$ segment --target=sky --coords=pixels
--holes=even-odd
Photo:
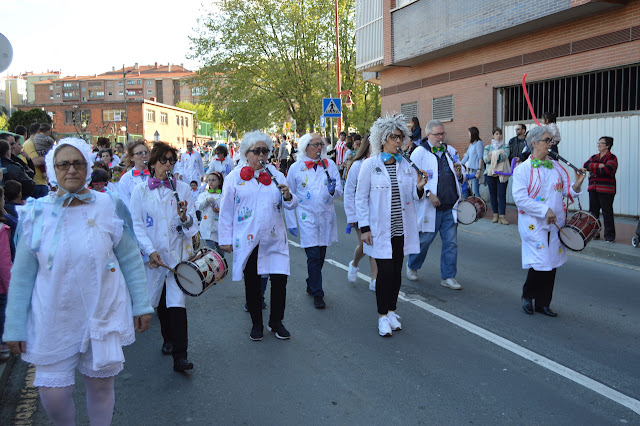
[[[61,0],[0,0],[0,8],[3,18],[0,24],[0,33],[8,38],[13,48],[13,59],[9,68],[0,75],[5,76],[30,71],[38,73],[54,70],[61,70],[63,75],[86,75],[97,74],[137,63],[141,65],[160,64],[183,64],[187,69],[194,70],[199,67],[198,62],[185,57],[189,50],[189,35],[193,35],[199,17],[214,9],[212,0],[87,0],[83,1]]]

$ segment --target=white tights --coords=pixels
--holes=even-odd
[[[89,420],[91,426],[107,426],[111,424],[115,402],[114,377],[102,378],[95,378],[83,376],[86,389],[87,405]],[[46,413],[56,426],[71,426],[75,425],[75,405],[72,397],[74,385],[65,387],[40,387],[39,392],[42,403]]]

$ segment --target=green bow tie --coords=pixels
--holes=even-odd
[[[532,159],[531,163],[533,168],[538,168],[542,166],[547,167],[545,168],[552,169],[553,167],[553,163],[549,160]]]
[[[431,152],[435,154],[436,153],[439,151],[443,152],[445,151],[445,147],[443,146],[439,146],[441,147],[431,147]]]

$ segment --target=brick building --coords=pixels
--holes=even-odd
[[[150,143],[154,142],[155,132],[158,132],[160,141],[167,142],[178,148],[186,147],[185,140],[193,140],[194,134],[194,112],[149,100],[133,100],[126,103],[126,111],[124,101],[112,101],[22,105],[18,109],[27,110],[34,108],[43,108],[53,119],[53,130],[58,138],[68,136],[81,136],[95,144],[97,137],[108,137],[113,141],[126,141],[126,132],[122,130],[127,122],[129,136],[134,139],[141,138]]]
[[[54,80],[45,80],[34,84],[35,98],[35,104],[46,104],[88,102],[125,101],[125,92],[127,101],[149,99],[154,99],[163,104],[174,105],[181,101],[196,103],[201,93],[200,88],[192,86],[192,80],[196,73],[186,69],[181,65],[164,65],[156,63],[152,65],[141,66],[137,63],[133,66],[120,69],[113,67],[111,71],[89,76],[69,76]]]
[[[43,81],[54,80],[59,79],[61,75],[61,71],[49,71],[42,73],[26,72],[21,74],[21,77],[26,80],[26,88],[27,96],[26,103],[31,104],[35,103],[35,83]]]
[[[596,141],[605,134],[615,138],[613,151],[621,161],[617,176],[619,184],[614,210],[618,213],[636,216],[640,213],[640,198],[638,194],[640,151],[636,140],[640,130],[640,1],[539,0],[534,2],[515,0],[489,0],[483,2],[464,0],[358,0],[356,8],[356,66],[366,79],[381,83],[382,113],[403,112],[407,117],[418,116],[423,127],[433,117],[445,122],[448,142],[464,154],[468,143],[467,127],[478,126],[485,145],[490,141],[492,126],[503,126],[505,139],[512,138],[516,124],[535,125],[526,103],[521,86],[523,75],[527,73],[527,86],[537,117],[547,111],[556,112],[562,139],[559,153],[579,165],[596,152]],[[583,195],[583,206],[588,197]]]

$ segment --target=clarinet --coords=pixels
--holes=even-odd
[[[331,177],[326,166],[324,162],[325,160],[320,157],[319,156],[320,163],[322,166],[326,174],[327,178],[329,182],[331,181]]]
[[[410,156],[408,155],[399,148],[397,148],[398,151],[409,163],[422,177],[428,180],[428,178],[417,166],[410,158]]]
[[[166,172],[166,173],[168,181],[169,181],[173,194],[178,204],[180,210],[180,214],[184,212],[183,208],[180,204],[180,200],[177,191],[176,187],[173,181],[173,174],[169,171]]]
[[[279,186],[279,184],[275,177],[274,176],[268,168],[264,161],[260,160],[260,163],[263,167],[267,173],[269,175],[276,185],[277,186]]]
[[[572,168],[579,174],[584,175],[585,173],[570,162],[556,153],[550,149],[549,150],[548,155],[553,159],[557,161],[559,160],[565,163]]]

